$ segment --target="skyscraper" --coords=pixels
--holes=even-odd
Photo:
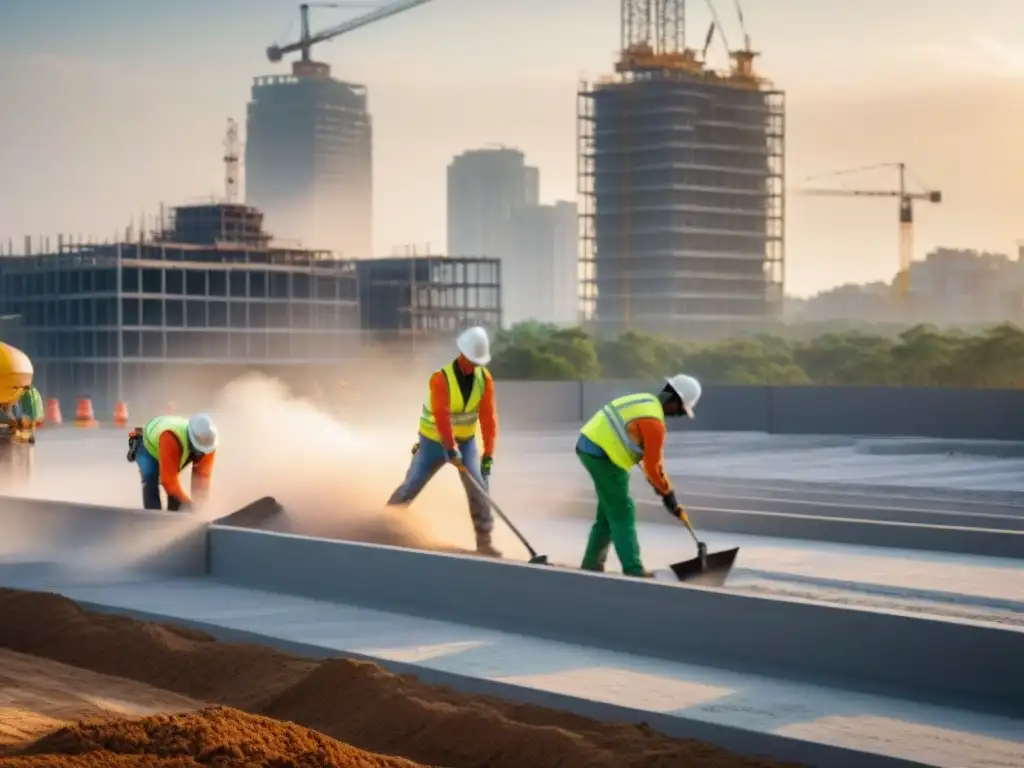
[[[532,320],[563,325],[573,325],[579,321],[578,232],[577,205],[573,202],[559,201],[551,205],[528,205],[513,217],[507,268],[503,267],[503,289],[505,293],[503,315],[506,325]]]
[[[566,325],[578,322],[578,248],[576,205],[567,201],[543,206],[539,201],[539,169],[526,165],[524,154],[519,150],[501,147],[467,151],[455,157],[448,168],[447,200],[448,250],[452,256],[481,256],[499,258],[502,275],[502,316],[505,326],[531,320]]]
[[[248,107],[245,158],[246,203],[264,211],[268,228],[279,240],[300,241],[304,247],[330,250],[346,258],[372,257],[372,130],[365,87],[332,78],[326,66],[310,66],[288,75],[255,78]]]
[[[515,212],[530,204],[536,205],[539,197],[539,173],[537,169],[526,166],[524,154],[516,149],[502,147],[471,150],[456,156],[447,168],[447,237],[449,253],[454,256],[473,256],[500,257],[503,250],[507,250],[510,221]]]

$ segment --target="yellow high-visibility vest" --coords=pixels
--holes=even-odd
[[[627,471],[640,462],[644,454],[643,448],[635,443],[629,435],[627,427],[631,422],[641,418],[656,418],[664,424],[664,412],[661,402],[656,396],[644,393],[623,396],[615,399],[596,412],[592,417],[581,429],[581,434],[603,449],[614,464]]]
[[[164,432],[170,431],[176,437],[182,448],[179,471],[185,467],[192,458],[190,442],[188,436],[188,420],[182,417],[174,416],[159,416],[149,421],[143,428],[143,445],[149,454],[159,460],[160,453],[159,448],[159,441]]]
[[[457,379],[454,361],[440,370],[445,375],[448,386],[452,430],[456,441],[467,441],[475,436],[478,420],[479,406],[485,390],[485,368],[478,365],[474,371],[474,377],[469,399],[464,401]],[[429,386],[422,410],[420,422],[420,434],[433,441],[440,442],[436,421],[432,408]]]

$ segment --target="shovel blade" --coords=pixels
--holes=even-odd
[[[226,516],[214,521],[216,525],[244,528],[259,529],[270,520],[283,512],[283,507],[272,497],[267,496],[260,499]]]
[[[548,565],[549,563],[547,555],[536,555],[529,560],[529,564],[533,564]]]
[[[707,554],[705,562],[699,557],[669,565],[677,579],[708,586],[723,586],[733,566],[740,548],[726,550]]]

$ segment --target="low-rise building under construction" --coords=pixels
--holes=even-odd
[[[437,256],[359,261],[339,259],[329,253],[274,245],[262,226],[262,212],[249,206],[224,203],[173,208],[169,225],[149,237],[127,237],[121,242],[93,244],[58,240],[56,249],[36,251],[28,240],[23,254],[0,255],[0,338],[22,347],[35,363],[37,383],[43,394],[71,404],[77,397],[93,398],[97,412],[110,413],[115,400],[127,400],[146,413],[171,401],[186,409],[190,400],[203,404],[220,387],[247,371],[265,372],[305,391],[313,382],[330,382],[356,368],[368,340],[410,338],[423,349],[437,336],[450,349],[455,332],[470,325],[500,326],[500,265],[496,259],[453,259]]]

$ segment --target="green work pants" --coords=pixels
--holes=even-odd
[[[604,571],[609,545],[613,543],[624,574],[635,576],[644,576],[645,572],[641,561],[637,536],[635,507],[629,490],[629,473],[605,458],[600,458],[577,452],[579,459],[592,478],[598,498],[596,519],[591,531],[581,568],[585,570]]]

